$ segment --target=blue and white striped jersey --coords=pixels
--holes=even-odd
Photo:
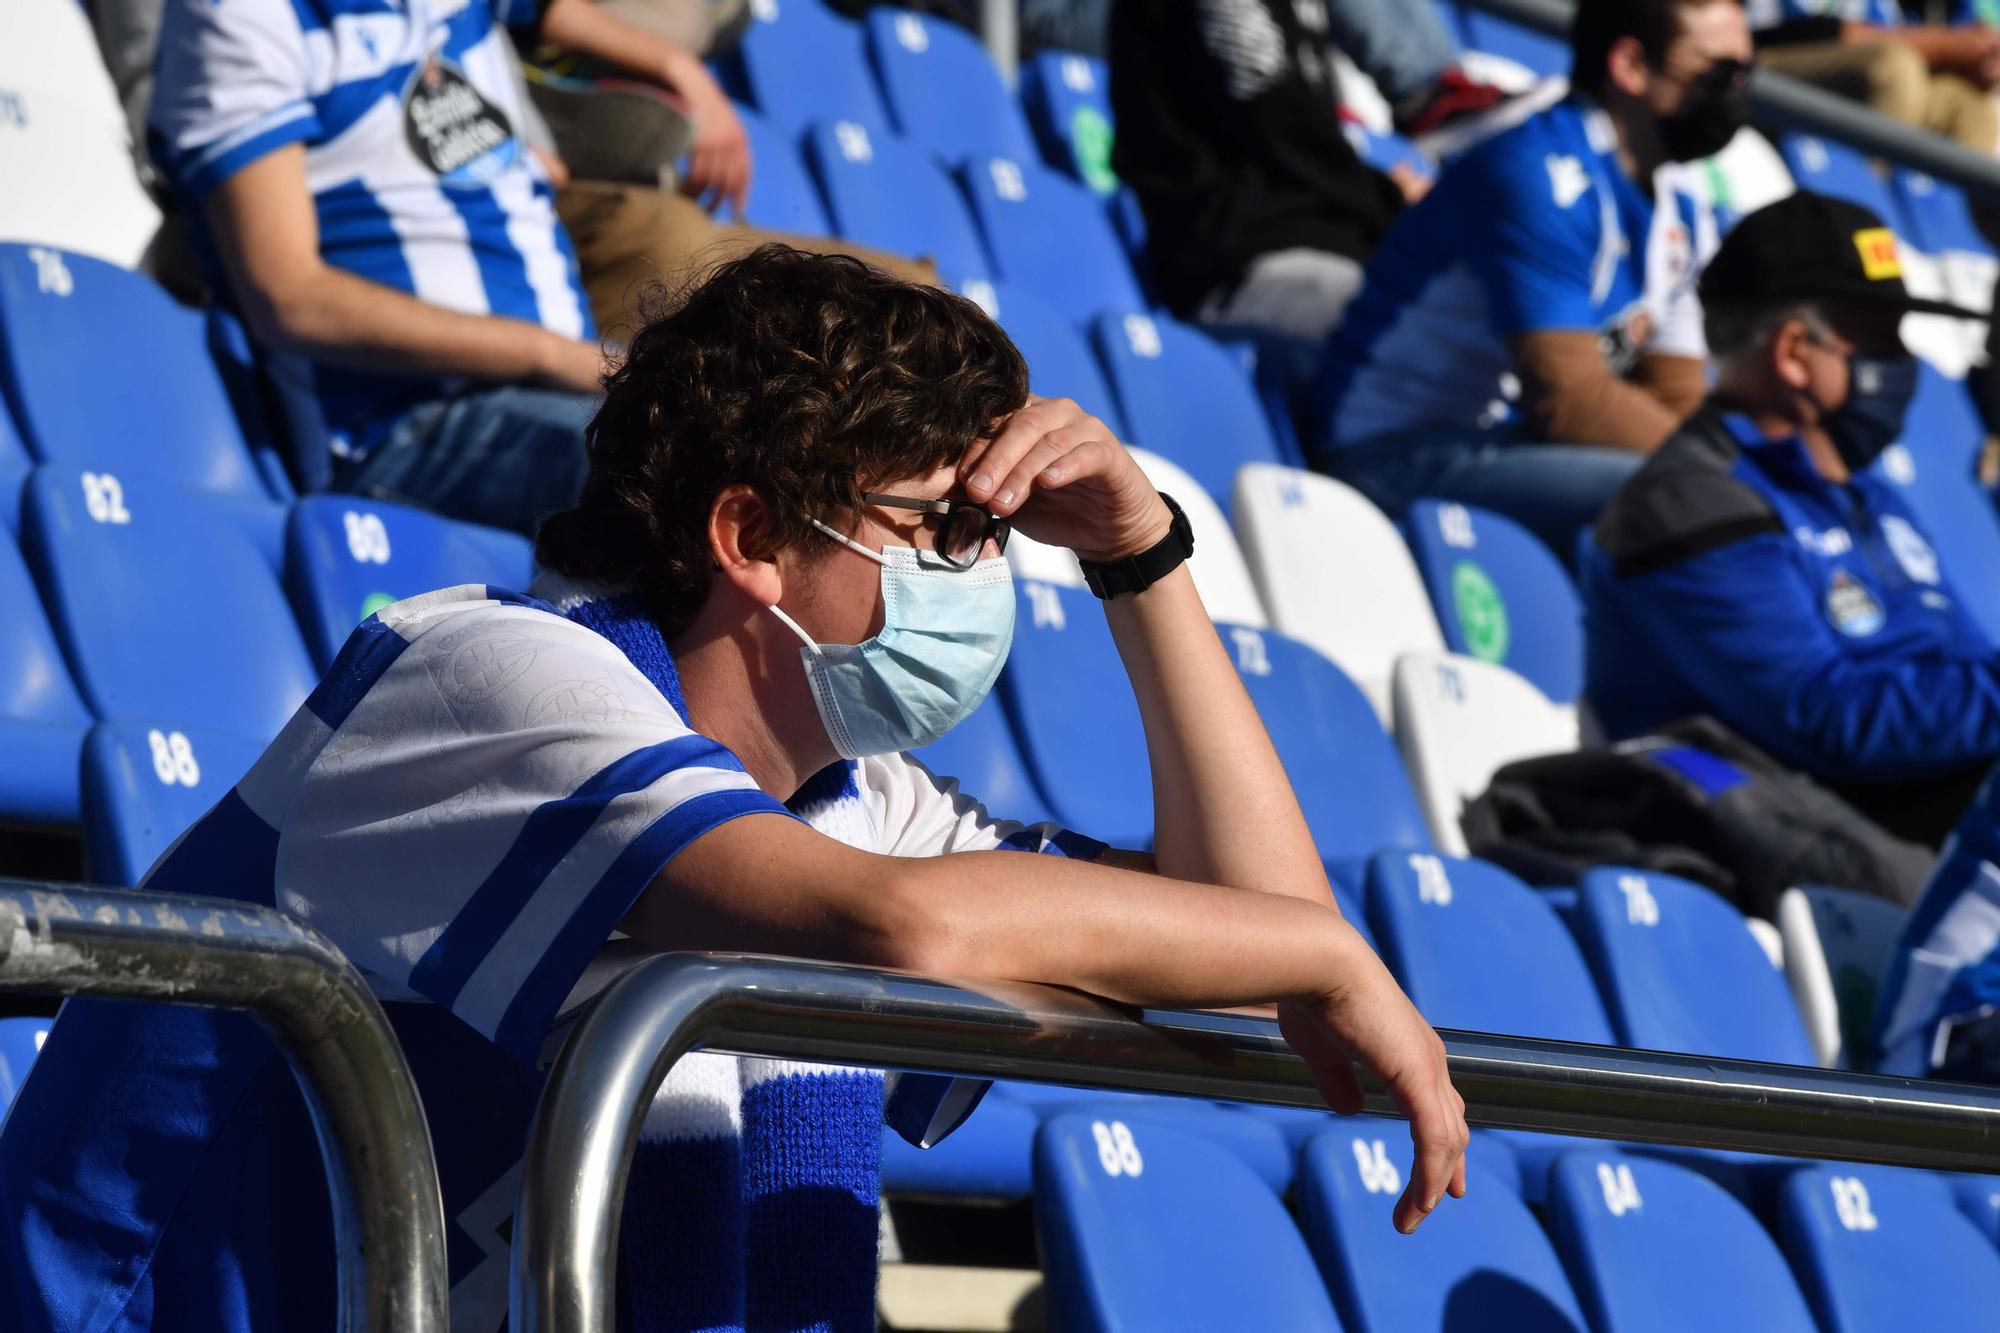
[[[185,201],[196,206],[227,178],[281,146],[303,143],[322,256],[329,264],[443,307],[528,321],[569,336],[590,337],[592,327],[573,249],[556,216],[549,183],[516,131],[522,120],[514,52],[500,24],[533,26],[539,14],[535,0],[166,0],[149,137],[154,157]],[[451,391],[449,381],[350,373],[320,366],[317,386],[337,452],[364,453],[404,408]]]
[[[507,1246],[522,1147],[547,1057],[567,1015],[645,953],[616,934],[617,924],[666,863],[703,833],[746,815],[797,818],[849,845],[894,856],[1002,849],[1094,857],[1102,845],[1050,828],[999,821],[915,761],[896,754],[828,768],[784,805],[759,789],[732,752],[690,728],[666,645],[630,602],[551,580],[537,586],[550,601],[471,585],[390,606],[357,629],[324,680],[246,777],[160,859],[147,888],[240,897],[293,912],[331,936],[386,1000],[427,1108],[446,1204],[454,1328],[490,1333],[505,1323]],[[290,1073],[255,1024],[236,1014],[75,1000],[64,1008],[0,1135],[0,1324],[11,1331],[100,1326],[105,1311],[152,1311],[151,1329],[331,1329],[328,1232],[318,1158]],[[744,1305],[810,1277],[803,1299],[852,1305],[828,1327],[866,1327],[873,1313],[875,1170],[885,1103],[880,1074],[698,1054],[677,1064],[646,1122],[625,1230],[653,1253],[633,1297],[670,1327],[744,1328]],[[905,1077],[890,1096],[890,1120],[909,1137],[935,1140],[971,1109],[977,1092]],[[801,1268],[799,1251],[838,1243],[854,1249]],[[920,1103],[914,1134],[897,1101]]]
[[[1578,93],[1485,141],[1447,166],[1433,191],[1399,218],[1367,265],[1364,284],[1328,343],[1320,386],[1320,425],[1336,448],[1421,432],[1446,438],[1512,430],[1520,388],[1505,340],[1532,331],[1582,331],[1599,335],[1609,365],[1621,376],[1644,354],[1701,357],[1707,354],[1695,279],[1719,240],[1712,212],[1678,187],[1682,169],[1663,166],[1649,190],[1634,182],[1618,162],[1615,132],[1603,110]]]

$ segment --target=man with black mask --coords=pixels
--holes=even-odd
[[[1572,95],[1454,159],[1426,199],[1400,216],[1367,265],[1363,288],[1330,338],[1307,428],[1319,465],[1397,516],[1416,497],[1432,497],[1501,510],[1537,533],[1563,558],[1612,493],[1702,400],[1705,349],[1695,283],[1719,230],[1684,164],[1721,150],[1747,121],[1751,38],[1736,0],[1581,0],[1572,25]]]
[[[1871,466],[1897,441],[1920,374],[1898,331],[1905,313],[1965,314],[1909,295],[1901,277],[1896,237],[1870,211],[1804,191],[1745,218],[1724,243],[1699,284],[1718,377],[1708,402],[1658,450],[1607,506],[1582,554],[1589,699],[1612,739],[1643,734],[1692,713],[1713,715],[1784,762],[1824,780],[1895,834],[1937,844],[2000,755],[2000,650],[1968,615],[1961,595],[1991,596],[1992,570],[1947,570],[1894,486]]]

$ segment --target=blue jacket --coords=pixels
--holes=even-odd
[[[1887,482],[1867,473],[1837,485],[1818,474],[1799,440],[1766,441],[1750,421],[1708,408],[1691,420],[1621,489],[1584,543],[1581,569],[1586,607],[1587,693],[1609,735],[1622,739],[1695,712],[1713,715],[1784,762],[1833,782],[1897,783],[1946,777],[2000,757],[2000,651],[1970,619],[1918,523]]]

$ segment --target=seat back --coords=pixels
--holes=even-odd
[[[1226,504],[1233,501],[1236,470],[1250,463],[1277,464],[1282,457],[1253,385],[1239,360],[1229,351],[1192,328],[1166,318],[1134,312],[1102,314],[1092,327],[1094,340],[1135,441],[1172,460],[1196,476],[1211,493]]]
[[[0,717],[82,730],[93,721],[76,687],[33,580],[17,546],[10,540],[0,540],[0,614],[4,614],[6,632],[0,635]]]
[[[2000,1256],[1954,1206],[1947,1184],[1929,1173],[1849,1164],[1827,1164],[1800,1170],[1785,1181],[1780,1198],[1780,1237],[1821,1328],[1833,1333],[1858,1333],[1862,1330],[1972,1328],[1987,1325],[2000,1305]]]
[[[1921,250],[1940,259],[1952,301],[1982,315],[1993,309],[1996,275],[2000,275],[2000,255],[1975,222],[1969,200],[1962,188],[1906,168],[1895,172],[1895,187],[1911,237]]]
[[[1436,1026],[1608,1045],[1616,1040],[1589,971],[1561,920],[1541,896],[1497,865],[1418,852],[1384,852],[1370,862],[1367,896],[1368,917],[1385,960],[1425,1017]]]
[[[33,454],[43,462],[70,462],[127,477],[148,477],[205,489],[267,499],[207,347],[200,314],[179,307],[150,279],[97,259],[40,246],[0,243],[0,381]],[[105,356],[108,329],[117,329],[118,356]]]
[[[1302,1151],[1297,1201],[1305,1234],[1346,1328],[1357,1333],[1408,1333],[1415,1330],[1525,1329],[1583,1332],[1585,1321],[1550,1243],[1519,1196],[1481,1166],[1469,1165],[1467,1197],[1445,1201],[1414,1236],[1399,1236],[1390,1225],[1391,1209],[1409,1177],[1412,1157],[1406,1126],[1395,1122],[1361,1120],[1340,1125],[1312,1138]]]
[[[1098,195],[1108,198],[1117,192],[1120,183],[1111,165],[1113,129],[1108,66],[1100,58],[1069,52],[1046,49],[1022,67],[1021,98],[1045,161],[1080,181]]]
[[[1396,752],[1364,694],[1333,664],[1311,648],[1274,631],[1236,624],[1217,626],[1268,732],[1323,859],[1334,862],[1369,856],[1384,848],[1429,848],[1429,834]]]
[[[1782,938],[1785,971],[1820,1064],[1828,1067],[1864,1063],[1876,1000],[1908,913],[1890,901],[1853,891],[1819,886],[1786,889],[1777,902],[1776,921]]]
[[[800,156],[797,134],[784,130],[760,114],[743,106],[735,110],[744,128],[754,166],[750,191],[743,214],[737,214],[732,205],[724,204],[721,216],[726,220],[743,220],[762,228],[807,236],[830,236],[834,229],[817,189]]]
[[[840,236],[910,257],[930,257],[949,280],[991,277],[991,267],[974,225],[954,184],[920,149],[853,119],[817,123],[807,134],[804,153],[821,189],[832,222]]]
[[[1891,188],[1862,152],[1844,143],[1812,135],[1796,134],[1783,137],[1778,146],[1798,188],[1847,200],[1868,209],[1890,226],[1900,214]]]
[[[1075,320],[1085,320],[1106,309],[1143,309],[1143,294],[1100,201],[1084,187],[1024,158],[978,157],[968,161],[961,172],[966,191],[1000,277],[1031,290]]]
[[[242,778],[259,757],[262,745],[234,734],[196,727],[189,729],[137,721],[98,723],[84,745],[82,771],[85,872],[90,883],[135,887],[163,852]]]
[[[1032,292],[1012,284],[1000,284],[982,280],[964,283],[962,293],[979,305],[1002,326],[1028,363],[1032,391],[1046,397],[1068,397],[1101,419],[1122,437],[1129,433],[1123,423],[1118,402],[1087,339],[1072,320]]]
[[[1031,777],[1058,821],[1066,827],[1120,847],[1150,847],[1153,819],[1151,777],[1140,714],[1099,602],[1083,589],[1030,580],[1016,580],[1017,616],[1013,647],[998,687]]]
[[[6,1109],[24,1081],[47,1035],[53,1020],[39,1017],[0,1017],[0,1121],[4,1121]]]
[[[1967,612],[1996,643],[2000,643],[2000,598],[1991,588],[1989,571],[2000,568],[2000,517],[1992,495],[1979,485],[1974,470],[1985,433],[1965,386],[1947,378],[1932,366],[1920,365],[1918,391],[1908,413],[1900,442],[1886,450],[1874,466],[1878,475],[1895,485],[1921,524],[1923,533]]]
[[[1462,856],[1467,849],[1460,821],[1465,804],[1485,792],[1496,770],[1515,760],[1575,750],[1580,740],[1576,708],[1551,702],[1531,684],[1503,666],[1464,657],[1426,652],[1406,654],[1396,662],[1393,675],[1394,732],[1439,849]]]
[[[1383,720],[1390,715],[1390,681],[1396,657],[1408,652],[1442,652],[1443,639],[1415,562],[1393,524],[1358,492],[1330,478],[1283,466],[1252,464],[1238,471],[1233,511],[1242,548],[1274,628],[1308,644],[1338,665],[1368,696]]]
[[[342,495],[303,498],[292,508],[287,526],[285,580],[292,605],[318,668],[327,669],[355,626],[382,608],[412,595],[461,584],[476,583],[518,589],[531,563],[530,543],[515,533],[488,532],[477,536],[465,525],[405,506]],[[512,560],[501,559],[503,541],[513,547]]]
[[[1411,505],[1405,527],[1450,651],[1508,667],[1557,702],[1574,703],[1581,693],[1584,652],[1580,600],[1567,571],[1539,540],[1503,515],[1462,505],[1425,500]]]
[[[1183,467],[1154,451],[1134,447],[1131,453],[1157,489],[1173,496],[1188,517],[1195,541],[1195,554],[1189,558],[1189,569],[1211,620],[1261,627],[1267,623],[1267,615],[1233,530],[1217,503],[1217,497]]]
[[[962,791],[980,802],[995,817],[1033,823],[1054,819],[1028,773],[1002,704],[998,697],[990,696],[970,717],[931,745],[911,753],[937,776],[958,779]]]
[[[960,26],[896,6],[878,6],[869,10],[865,20],[867,50],[890,114],[899,133],[945,162],[957,162],[979,155],[1027,159],[1033,151],[1028,127],[989,55],[976,37]]]
[[[1655,1159],[1592,1149],[1565,1154],[1554,1169],[1550,1204],[1554,1238],[1593,1328],[1621,1333],[1678,1333],[1693,1329],[1743,1328],[1772,1333],[1814,1333],[1816,1324],[1780,1250],[1756,1218],[1720,1185],[1693,1170]]]
[[[740,72],[743,90],[758,110],[781,133],[798,136],[817,120],[849,120],[865,126],[871,133],[886,131],[890,123],[865,57],[861,25],[838,15],[822,0],[758,0],[751,8],[754,18],[731,57]]]
[[[205,727],[260,739],[274,736],[308,693],[317,678],[272,568],[230,512],[234,499],[63,466],[46,466],[29,479],[23,544],[85,703],[100,719],[169,719],[182,728]]]
[[[1468,49],[1514,62],[1540,78],[1567,77],[1571,71],[1571,50],[1567,42],[1471,6],[1462,7],[1464,43]]]
[[[18,534],[21,489],[33,465],[13,423],[4,396],[0,396],[0,528],[10,535]]]
[[[160,225],[160,211],[141,185],[134,169],[129,132],[114,99],[108,108],[85,89],[57,80],[31,84],[0,76],[0,180],[10,184],[0,191],[0,237],[73,252],[124,267],[137,266]],[[54,17],[64,26],[81,21],[80,7],[53,0],[24,0],[8,9],[7,56],[34,61],[35,36]]]
[[[1575,929],[1623,1044],[1644,1049],[1802,1065],[1814,1064],[1813,1049],[1783,977],[1747,928],[1742,913],[1719,895],[1699,885],[1670,876],[1608,866],[1586,872],[1580,883]]]
[[[1054,1323],[1073,1333],[1261,1328],[1338,1333],[1340,1326],[1300,1235],[1271,1189],[1228,1150],[1159,1120],[1120,1120],[1107,1106],[1096,1113],[1064,1113],[1046,1121],[1036,1135],[1034,1154],[1034,1202]]]

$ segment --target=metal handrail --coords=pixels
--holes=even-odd
[[[328,1177],[338,1261],[339,1323],[342,1333],[447,1333],[449,1317],[441,1193],[426,1121],[403,1053],[380,1006],[352,965],[326,937],[283,913],[238,902],[186,896],[0,881],[0,991],[124,998],[242,1010],[262,1021],[290,1062],[309,1107]]]
[[[1866,153],[1959,185],[1976,196],[2000,200],[2000,161],[1967,148],[1946,137],[1883,117],[1861,104],[1833,95],[1799,79],[1762,67],[1753,76],[1754,121],[1762,128],[1805,132],[1837,139]],[[1574,9],[1570,0],[1464,0],[1471,6],[1548,35],[1566,39]]]
[[[678,1058],[694,1049],[1304,1107],[1322,1106],[1306,1067],[1269,1021],[1205,1013],[1132,1011],[1056,987],[956,982],[835,964],[744,955],[674,954],[650,959],[614,983],[568,1037],[541,1098],[524,1159],[511,1256],[510,1316],[513,1333],[610,1333],[614,1326],[614,1273],[624,1192],[642,1121],[657,1089]],[[1452,1075],[1473,1124],[1571,1135],[1980,1172],[2000,1171],[2000,1090],[1840,1072],[1446,1031]],[[1380,1085],[1364,1079],[1369,1112],[1395,1114]]]

